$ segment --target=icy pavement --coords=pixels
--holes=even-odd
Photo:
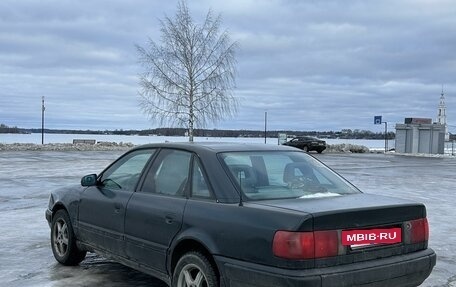
[[[0,152],[0,286],[89,286],[137,286],[164,287],[164,283],[149,276],[93,254],[89,255],[78,267],[65,267],[57,264],[53,257],[49,241],[50,231],[44,216],[50,190],[78,182],[83,175],[100,172],[105,166],[119,156],[123,152],[33,152]],[[365,192],[370,193],[388,195],[419,201],[426,204],[430,226],[430,247],[434,249],[438,255],[437,264],[431,276],[421,286],[456,286],[456,206],[455,180],[456,160],[445,158],[421,158],[376,154],[323,154],[316,156],[341,174]]]
[[[154,278],[93,254],[89,254],[86,260],[76,267],[66,267],[56,263],[50,248],[50,230],[44,217],[44,211],[47,206],[50,191],[62,185],[73,184],[80,181],[81,177],[86,174],[99,172],[123,152],[0,152],[0,282],[0,286],[52,286],[57,287],[90,286],[141,286],[162,287],[167,285]]]
[[[430,238],[429,245],[437,254],[437,263],[430,277],[420,286],[435,286],[456,287],[456,171],[456,158],[432,158],[376,154],[323,154],[317,157],[330,166],[363,191],[363,192],[404,198],[424,203],[427,208],[428,219],[430,226]]]

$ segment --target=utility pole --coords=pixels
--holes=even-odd
[[[385,125],[385,154],[388,150],[388,144],[387,129],[387,123],[386,121],[382,123],[386,124]]]
[[[41,143],[43,146],[44,142],[44,119],[45,105],[44,96],[42,96],[42,116],[41,127],[42,139]]]
[[[267,141],[267,112],[265,112],[265,124],[264,122],[265,126],[263,127],[265,127],[264,138],[264,142],[266,145]]]

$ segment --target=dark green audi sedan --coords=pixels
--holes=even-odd
[[[313,157],[297,149],[284,146],[212,143],[164,143],[139,146],[128,151],[99,174],[90,174],[83,177],[80,184],[51,192],[46,218],[51,228],[51,247],[56,260],[65,265],[76,265],[84,259],[87,252],[95,252],[158,278],[173,286],[418,286],[429,276],[436,262],[436,254],[428,246],[429,231],[425,205],[396,198],[365,194]]]

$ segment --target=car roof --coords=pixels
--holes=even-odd
[[[297,136],[293,138],[300,139],[319,139],[313,136]]]
[[[195,152],[212,152],[216,153],[223,152],[251,151],[296,151],[296,149],[294,148],[281,145],[263,144],[241,143],[219,142],[166,142],[164,143],[158,143],[148,144],[137,146],[133,150],[137,149],[152,148],[172,148],[183,149]]]

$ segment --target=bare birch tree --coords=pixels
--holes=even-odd
[[[188,128],[189,141],[193,141],[193,131],[195,127],[203,127],[209,122],[216,122],[226,117],[233,116],[237,110],[238,102],[232,94],[232,89],[235,84],[235,52],[237,48],[237,43],[231,41],[227,31],[219,32],[221,21],[220,15],[214,17],[213,13],[209,10],[202,25],[196,24],[190,14],[185,1],[181,1],[178,5],[176,14],[174,19],[167,17],[160,21],[161,41],[160,45],[150,38],[146,48],[138,47],[139,59],[144,71],[140,76],[140,104],[143,111],[148,115],[150,119],[163,125],[182,126]]]

